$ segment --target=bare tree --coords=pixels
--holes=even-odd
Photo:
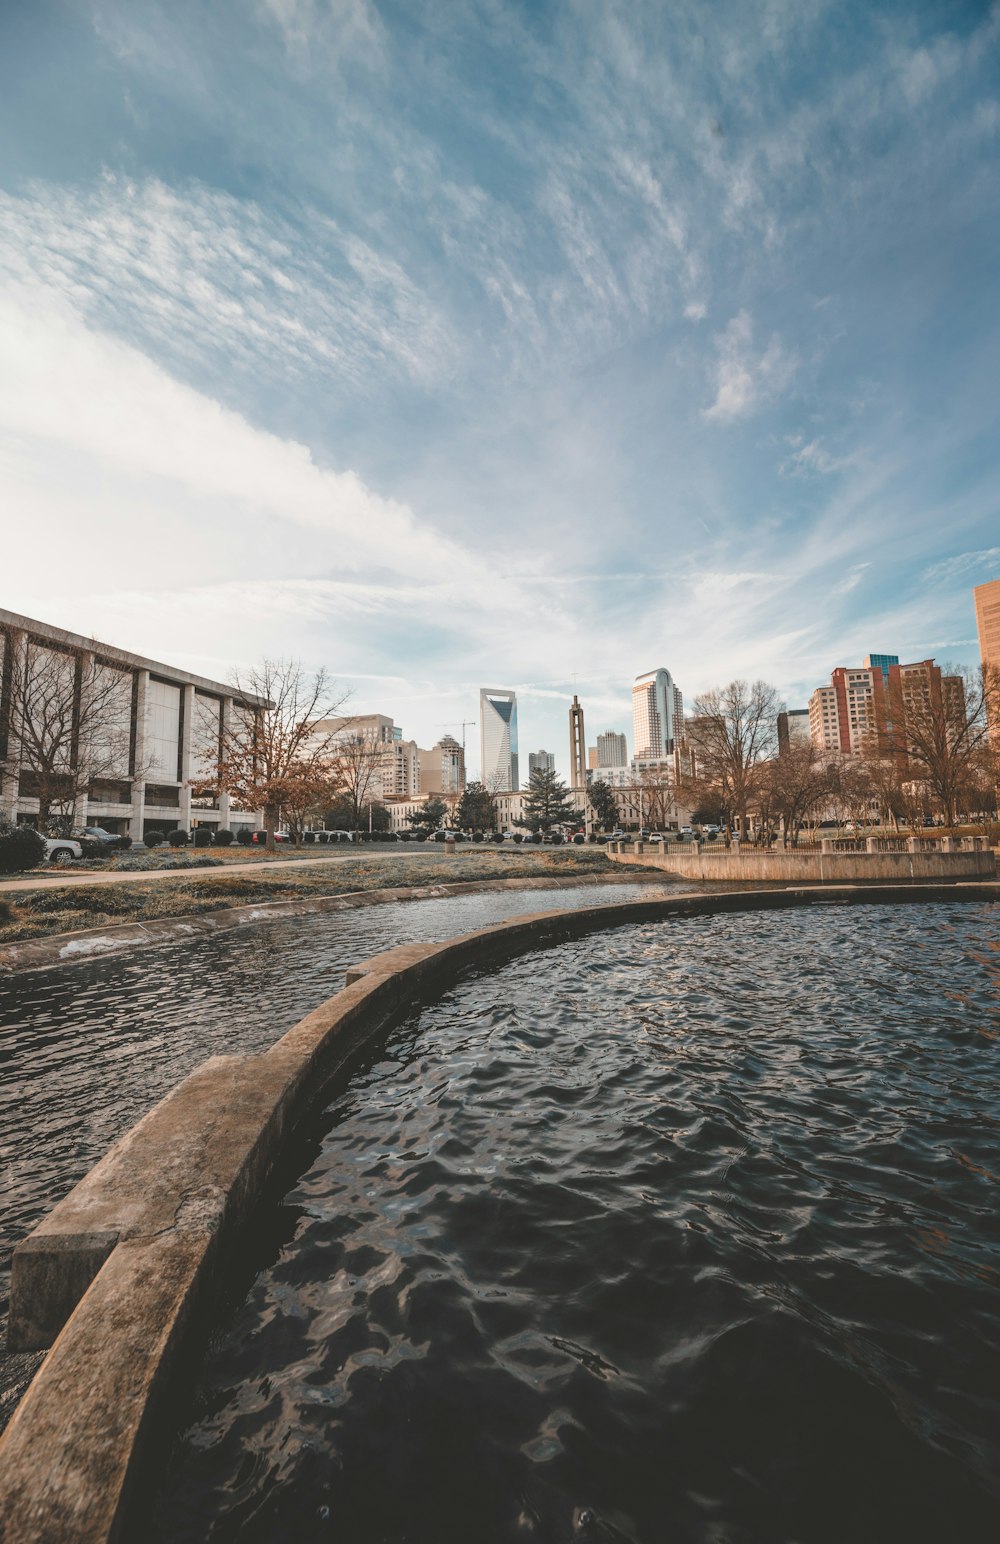
[[[664,768],[650,765],[637,769],[633,782],[636,797],[641,801],[642,821],[652,829],[665,830],[676,810],[676,792],[672,772]]]
[[[938,668],[929,663],[901,674],[889,687],[887,713],[906,756],[908,779],[924,782],[930,795],[939,804],[947,825],[955,824],[961,796],[974,783],[976,770],[990,744],[990,725],[1000,719],[1000,669],[986,665],[978,670]]]
[[[352,829],[359,830],[362,823],[362,811],[366,806],[370,809],[374,799],[382,795],[382,774],[386,764],[387,745],[370,734],[347,731],[342,727],[338,732],[332,748],[333,765],[340,790],[350,806]]]
[[[775,754],[777,747],[777,715],[782,703],[774,687],[760,680],[751,684],[743,680],[735,680],[723,688],[715,688],[695,699],[693,717],[687,723],[688,737],[694,746],[701,777],[716,788],[727,811],[738,820],[741,832],[746,834],[748,808],[757,790],[761,765]]]
[[[340,711],[346,697],[334,698],[332,685],[322,668],[310,677],[298,660],[266,660],[233,680],[234,710],[222,731],[217,776],[211,784],[236,796],[249,809],[262,809],[267,850],[274,850],[274,834],[284,806],[297,807],[303,797],[313,798],[320,787],[329,788],[335,777],[334,734],[316,727]]]
[[[123,666],[100,656],[96,642],[92,649],[72,650],[27,639],[19,649],[8,634],[4,650],[9,670],[7,735],[9,750],[20,767],[20,792],[38,799],[38,826],[44,830],[55,817],[75,821],[81,803],[95,780],[126,780],[143,773],[134,763],[132,728],[132,676]]]
[[[830,795],[833,783],[827,762],[812,744],[791,745],[779,755],[761,766],[759,780],[761,813],[766,835],[770,835],[771,824],[783,823],[785,839],[797,847],[799,833],[808,815]]]
[[[906,815],[907,797],[903,787],[906,782],[906,762],[902,755],[886,750],[885,735],[880,736],[877,728],[863,739],[857,755],[857,771],[870,800],[877,802],[881,824],[898,830],[900,819]]]

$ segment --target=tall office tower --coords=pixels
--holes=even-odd
[[[586,746],[583,708],[579,703],[577,694],[574,694],[572,705],[569,710],[571,789],[585,789],[587,782]]]
[[[982,666],[990,665],[1000,671],[1000,577],[976,587],[973,591]]]
[[[811,739],[810,722],[810,710],[804,709],[782,711],[777,717],[778,753],[782,753],[801,745],[808,745]]]
[[[555,755],[542,749],[536,752],[529,753],[528,761],[529,779],[536,771],[555,772]]]
[[[516,694],[512,691],[485,688],[480,690],[480,732],[481,778],[486,787],[495,792],[516,792],[519,787]]]
[[[673,688],[673,737],[677,742],[685,738],[683,696],[676,684]]]
[[[679,696],[669,671],[662,667],[636,677],[632,691],[633,728],[634,734],[634,758],[638,760],[658,760],[672,755],[675,733],[675,709]]]
[[[626,767],[628,759],[626,738],[624,734],[608,731],[597,736],[597,767],[602,768]]]

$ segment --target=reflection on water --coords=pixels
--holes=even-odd
[[[801,911],[638,925],[515,962],[413,1015],[334,1099],[319,1157],[287,1197],[279,1225],[285,1239],[209,1352],[192,1417],[156,1506],[156,1539],[435,1544],[440,1541],[825,1541],[983,1541],[1000,1537],[1000,1251],[997,906],[944,906]]]

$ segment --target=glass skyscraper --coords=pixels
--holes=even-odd
[[[516,695],[513,691],[483,688],[480,692],[480,730],[481,780],[491,792],[505,791],[514,792],[519,789],[518,745]]]

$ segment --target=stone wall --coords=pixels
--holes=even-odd
[[[996,857],[986,848],[956,851],[928,850],[888,851],[817,851],[705,848],[696,843],[664,844],[620,842],[608,844],[609,857],[616,863],[663,871],[681,879],[710,882],[812,884],[886,884],[939,883],[996,879]]]

